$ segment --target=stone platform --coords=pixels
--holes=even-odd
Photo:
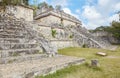
[[[55,72],[55,71],[66,67],[70,65],[74,65],[84,63],[85,61],[85,59],[81,58],[74,57],[68,56],[58,55],[54,57],[43,58],[36,60],[30,60],[18,63],[2,64],[0,64],[0,78],[33,78],[37,75],[44,75]]]

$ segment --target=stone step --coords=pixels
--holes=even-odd
[[[0,33],[3,34],[26,34],[27,32],[23,30],[0,30]]]
[[[0,32],[0,38],[24,38],[25,36],[24,35],[20,35],[10,34],[1,34]]]
[[[13,49],[22,49],[31,48],[35,48],[39,45],[38,44],[34,43],[4,43],[6,44],[2,43],[0,45],[0,50],[4,50]]]
[[[19,43],[20,42],[20,38],[16,39],[18,38],[14,39],[16,38],[0,38],[0,43]]]
[[[37,42],[32,38],[0,38],[0,44],[9,44],[14,43],[12,44],[18,43],[22,43],[20,44],[27,43],[31,43],[32,44]]]
[[[32,54],[19,56],[15,57],[16,56],[11,57],[1,58],[0,63],[1,64],[13,63],[17,63],[26,61],[31,60],[38,60],[39,59],[48,57],[48,55],[46,54],[41,53],[43,54]]]
[[[38,42],[33,38],[35,37],[29,37],[31,38],[27,37],[29,38],[25,37],[27,38],[0,38],[0,44],[10,44],[13,43],[13,44],[17,43],[15,44],[19,43],[17,44],[22,43],[20,44],[27,43],[33,43],[31,44]]]
[[[57,71],[55,70],[59,70],[64,68],[68,66],[74,65],[78,65],[84,63],[85,61],[85,59],[81,58],[66,56],[58,55],[54,57],[43,58],[36,60],[31,60],[18,63],[5,64],[1,64],[0,67],[1,74],[1,78],[33,78],[37,75],[44,75],[49,74],[55,72]]]
[[[23,30],[23,27],[17,26],[11,26],[7,25],[9,26],[0,26],[0,30],[3,30],[1,29],[6,30],[10,30],[8,29],[13,30]]]
[[[29,54],[33,54],[40,53],[38,52],[42,49],[38,48],[28,48],[24,49],[16,49],[2,50],[0,52],[0,58],[4,58],[12,56],[16,56]]]

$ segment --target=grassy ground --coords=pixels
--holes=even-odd
[[[38,78],[120,78],[120,46],[116,51],[112,51],[100,49],[96,49],[82,48],[68,48],[59,50],[59,53],[65,55],[74,56],[86,58],[86,63],[81,65],[73,66],[71,66],[67,68],[60,70],[55,73],[45,76],[35,77]],[[90,60],[92,59],[98,59],[99,61],[100,66],[96,68],[94,68],[90,67]],[[108,55],[105,57],[100,56],[96,55],[96,52],[106,52]]]

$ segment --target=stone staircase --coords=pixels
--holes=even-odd
[[[35,78],[35,76],[40,75],[45,75],[56,72],[56,71],[67,67],[67,66],[76,65],[82,64],[86,61],[85,60],[84,58],[73,57],[69,56],[58,55],[54,57],[42,58],[34,60],[31,59],[31,60],[23,62],[17,63],[1,64],[0,65],[0,78]],[[36,58],[39,58],[37,55]]]
[[[0,51],[1,57],[5,58],[6,57],[15,56],[23,54],[31,54],[39,52],[39,48],[40,50],[38,43],[37,45],[37,41],[34,40],[34,37],[27,32],[24,26],[21,22],[21,20],[19,20],[12,18],[8,16],[3,16],[3,19],[1,16],[0,21]]]
[[[88,30],[84,29],[80,26],[79,26],[75,28],[76,31],[88,37],[89,38],[90,38],[96,41],[101,45],[103,49],[109,49],[107,48],[111,46],[112,48],[112,44],[110,43],[108,38],[103,36],[104,37],[101,37],[93,36],[92,33],[88,32]]]
[[[27,22],[23,20],[25,19],[18,19],[13,16],[14,15],[4,14],[0,14],[0,63],[6,63],[10,61],[12,60],[8,60],[9,59],[10,59],[16,56],[19,57],[17,56],[27,56],[23,58],[30,60],[29,59],[29,58],[33,58],[37,57],[32,54],[37,54],[41,53],[40,51],[44,49],[44,50],[50,54],[50,52],[53,52],[51,45],[49,43],[43,36],[37,34],[40,34],[32,28],[35,25],[28,24],[31,22]],[[39,55],[41,56],[37,55],[37,56],[41,57],[45,56],[45,57],[47,56],[43,54],[43,56]],[[15,58],[14,60],[13,58],[12,61],[18,59],[19,58]],[[32,57],[28,55],[33,55]],[[23,59],[22,57],[20,58]]]
[[[51,56],[52,55],[53,56],[57,54],[57,48],[53,45],[50,43],[49,39],[46,39],[41,33],[38,29],[40,28],[38,28],[39,26],[40,25],[35,23],[29,22],[26,23],[30,26],[25,27],[29,30],[27,31],[29,31],[33,34],[31,35],[34,35],[35,39],[37,40],[39,44],[41,44],[42,49],[43,47],[44,52],[45,52]]]
[[[74,37],[73,36],[73,41],[77,42],[79,46],[81,46],[85,45],[90,48],[103,48],[102,45],[97,41],[93,39],[95,38],[87,36],[88,35],[86,30],[84,30],[80,31],[80,29],[78,32],[78,28],[75,27],[71,28],[69,26],[64,28],[66,31],[69,31],[73,33]],[[82,29],[82,28],[81,27],[81,29]],[[85,34],[84,35],[84,33],[85,33]]]

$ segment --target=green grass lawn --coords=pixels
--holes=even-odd
[[[74,48],[70,47],[72,48],[67,48],[59,50],[59,54],[67,55],[72,56],[81,57],[86,58],[86,63],[81,65],[67,67],[67,68],[59,70],[55,73],[44,76],[36,77],[37,78],[120,78],[120,47],[115,51],[105,50],[101,49],[97,49],[83,48]],[[96,68],[90,67],[90,61],[93,59],[98,59],[99,61],[100,66]],[[96,52],[103,52],[107,53],[107,56],[104,57],[96,55]]]

